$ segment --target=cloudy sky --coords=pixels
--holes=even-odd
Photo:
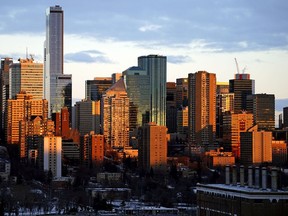
[[[25,58],[27,46],[30,53],[34,55],[37,61],[43,62],[43,43],[45,39],[45,11],[49,6],[60,5],[64,9],[65,41],[65,64],[64,73],[73,75],[73,94],[74,102],[84,98],[85,92],[85,81],[96,77],[109,76],[113,73],[121,72],[128,68],[137,64],[137,57],[142,55],[157,54],[168,56],[168,81],[174,81],[178,78],[187,77],[189,73],[193,73],[200,70],[216,73],[218,81],[228,81],[233,78],[236,71],[235,58],[237,58],[240,70],[251,74],[251,78],[255,79],[256,93],[273,93],[278,100],[288,98],[288,0],[239,0],[147,0],[143,1],[129,0],[85,0],[81,1],[71,0],[39,0],[31,1],[15,0],[1,2],[0,11],[0,57],[12,57],[16,60],[20,57]]]

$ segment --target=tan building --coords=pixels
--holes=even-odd
[[[103,132],[107,146],[107,148],[124,148],[125,146],[129,146],[129,109],[130,101],[127,95],[123,79],[120,79],[110,88],[105,92],[102,98],[101,103],[101,108],[102,124]]]
[[[145,124],[142,128],[141,126],[139,130],[140,136],[139,140],[138,155],[139,167],[147,172],[149,172],[152,167],[155,172],[162,171],[166,172],[167,158],[167,128],[164,126],[159,126],[152,122]]]
[[[9,98],[15,98],[17,94],[21,91],[25,91],[28,95],[29,94],[33,95],[33,98],[39,100],[43,99],[43,64],[41,63],[36,63],[33,58],[29,58],[25,59],[19,59],[19,63],[13,63],[11,68],[10,69],[10,91]]]
[[[232,151],[235,157],[239,157],[240,155],[240,134],[241,132],[245,132],[250,128],[253,126],[253,114],[250,114],[245,112],[239,113],[238,114],[228,112],[228,113],[224,114],[223,119],[223,142],[225,147],[225,151]]]
[[[266,162],[271,163],[272,161],[272,132],[264,131],[257,131],[258,129],[257,125],[250,129],[246,132],[241,132],[240,145],[240,152],[241,150],[240,158],[242,164],[247,165],[260,164]]]
[[[216,74],[205,72],[207,71],[197,71],[199,72],[189,74],[188,80],[189,84],[189,89],[188,93],[189,97],[188,99],[189,113],[189,144],[191,145],[200,146],[207,150],[214,147],[214,141],[216,129]]]
[[[19,144],[19,124],[21,120],[27,121],[31,120],[32,116],[38,116],[42,118],[42,120],[46,121],[48,116],[48,101],[44,99],[38,100],[34,100],[32,95],[26,94],[25,92],[21,92],[17,95],[16,99],[9,99],[7,102],[7,119],[6,138],[7,144]]]

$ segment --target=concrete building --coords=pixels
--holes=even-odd
[[[189,105],[189,144],[193,146],[197,146],[202,147],[207,150],[215,147],[214,144],[216,129],[216,75],[205,71],[197,71],[199,72],[189,74],[188,79],[189,85],[189,89],[188,93],[189,97],[188,99]]]
[[[101,124],[103,129],[103,135],[105,136],[106,148],[124,148],[129,145],[129,117],[130,101],[127,95],[127,93],[123,79],[121,79],[117,82],[110,88],[106,91],[101,100],[101,112],[102,120]]]
[[[275,129],[275,98],[274,94],[256,94],[252,95],[248,95],[247,97],[247,101],[249,106],[247,106],[247,111],[251,113],[253,113],[253,119],[254,125],[258,124],[258,129],[260,130],[271,131]]]
[[[7,121],[6,136],[6,140],[7,144],[19,144],[19,125],[20,121],[24,120],[27,121],[31,120],[32,116],[37,116],[41,117],[44,121],[46,121],[48,117],[48,101],[44,99],[36,100],[34,100],[32,95],[27,94],[24,92],[19,92],[21,93],[17,94],[16,99],[9,99],[7,102]]]
[[[46,172],[51,171],[53,176],[53,177],[57,177],[57,178],[62,176],[62,139],[60,136],[48,135],[50,136],[45,136],[40,139],[39,151],[38,156],[38,164],[40,168]]]
[[[103,94],[104,94],[106,90],[112,86],[112,78],[110,77],[95,77],[94,80],[86,80],[85,83],[85,99],[88,100],[96,101],[101,100]]]
[[[59,5],[57,5],[47,9],[46,14],[46,39],[44,43],[44,98],[48,100],[49,104],[49,117],[51,117],[51,113],[60,112],[62,107],[68,107],[70,113],[71,113],[72,91],[72,75],[64,74],[63,64],[64,40],[64,13],[62,9]]]
[[[207,162],[208,167],[212,167],[210,168],[216,167],[230,165],[234,165],[235,163],[235,158],[232,153],[233,152],[223,152],[218,149],[216,150],[210,150],[210,151],[205,153],[205,154],[207,158]]]
[[[100,101],[84,100],[82,101],[76,102],[75,107],[75,123],[73,124],[82,136],[88,134],[92,131],[96,133],[96,134],[100,134],[101,132],[101,128],[100,123],[101,125],[101,119],[100,114],[101,116],[100,107]]]
[[[223,119],[223,142],[225,150],[226,151],[232,151],[235,157],[238,158],[240,157],[240,134],[241,132],[245,132],[250,128],[253,126],[253,114],[248,113],[244,112],[240,113],[229,113],[229,112],[224,114]]]
[[[250,74],[241,74],[237,73],[239,74],[235,74],[235,78],[231,80],[229,80],[229,91],[230,93],[234,93],[234,112],[236,113],[240,113],[243,111],[247,110],[247,96],[255,93],[255,84],[254,80],[250,79]]]
[[[87,134],[81,137],[80,145],[81,147],[81,154],[80,159],[81,157],[81,162],[85,167],[90,168],[94,167],[94,168],[102,164],[103,160],[104,160],[105,146],[105,138],[103,135],[91,133]]]
[[[166,172],[167,160],[167,128],[164,126],[159,126],[154,123],[148,123],[141,127],[140,126],[139,133],[139,140],[138,155],[138,159],[139,167],[145,171],[150,173],[150,169],[153,168],[154,172]]]
[[[25,92],[29,94],[33,95],[33,99],[39,100],[43,99],[43,64],[34,62],[34,60],[31,56],[30,60],[29,58],[25,59],[18,59],[19,63],[13,63],[10,68],[9,83],[10,88],[9,89],[9,98],[11,99],[15,99],[17,94],[20,92]]]
[[[166,56],[153,55],[144,56],[138,57],[138,66],[146,71],[150,78],[150,111],[149,109],[150,115],[149,122],[154,122],[158,125],[166,126],[166,91],[167,69],[167,60]]]
[[[240,160],[242,164],[247,165],[258,165],[262,163],[271,163],[272,161],[272,132],[264,131],[256,131],[258,130],[257,125],[250,129],[246,132],[241,132],[240,139]]]
[[[288,192],[277,188],[277,169],[272,168],[271,172],[264,167],[262,168],[261,177],[262,185],[260,182],[260,172],[259,168],[255,169],[255,176],[254,178],[252,168],[248,168],[248,182],[244,182],[244,167],[240,167],[240,185],[237,181],[237,171],[236,167],[233,167],[232,176],[232,181],[230,181],[230,167],[226,167],[226,178],[225,184],[197,184],[197,215],[226,215],[249,216],[266,216],[275,215],[283,216],[287,215],[288,209]],[[271,188],[267,188],[268,182],[267,176],[268,172],[271,173]],[[253,184],[253,179],[255,180],[255,184]]]

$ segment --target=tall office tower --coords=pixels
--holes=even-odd
[[[254,80],[250,79],[250,74],[235,74],[235,79],[229,80],[229,91],[230,93],[234,93],[234,112],[237,113],[241,113],[241,111],[246,110],[247,110],[247,96],[255,93],[255,84]]]
[[[101,100],[101,110],[103,134],[105,137],[107,148],[126,148],[129,144],[129,113],[130,101],[127,95],[123,78],[122,78],[106,91]]]
[[[183,109],[177,111],[177,133],[188,135],[188,107],[186,107],[182,108]]]
[[[224,114],[223,119],[223,140],[225,151],[232,151],[234,155],[234,156],[239,158],[240,154],[240,134],[241,132],[245,132],[250,128],[253,126],[253,114],[244,112],[240,113],[229,113],[229,112]]]
[[[9,82],[10,86],[9,98],[11,99],[15,99],[16,95],[20,92],[25,92],[29,94],[33,95],[33,99],[39,100],[43,99],[43,64],[41,63],[36,63],[33,58],[28,58],[26,59],[18,59],[19,63],[13,63],[10,69],[10,78]]]
[[[272,132],[268,131],[258,131],[257,125],[256,125],[250,129],[246,132],[241,132],[241,141],[240,139],[241,144],[240,151],[241,149],[240,159],[242,164],[247,165],[259,165],[266,162],[267,163],[271,163],[272,161]]]
[[[89,133],[91,134],[87,134],[81,137],[80,145],[81,147],[80,154],[81,162],[84,166],[89,168],[93,167],[94,169],[97,165],[101,165],[104,159],[104,143],[105,145],[104,139],[104,135],[96,134],[94,134],[94,132]]]
[[[230,112],[230,113],[234,112],[234,93],[225,93],[221,94],[217,94],[216,99],[216,138],[218,139],[222,139],[223,137],[223,115],[225,115],[225,113]]]
[[[91,131],[95,132],[96,134],[100,134],[101,130],[100,125],[101,124],[100,119],[100,101],[88,101],[84,100],[82,101],[76,102],[75,107],[75,123],[75,127],[79,132],[81,136],[83,136],[87,134],[90,134]]]
[[[158,126],[152,122],[146,124],[139,128],[139,139],[138,160],[140,169],[142,169],[148,173],[152,167],[155,172],[166,172],[167,160],[167,128],[164,126]]]
[[[166,100],[166,125],[168,129],[168,133],[175,133],[177,129],[177,116],[176,97],[176,83],[174,82],[167,82],[166,85],[166,95],[167,93]]]
[[[16,99],[9,99],[7,102],[7,121],[6,136],[6,140],[7,144],[19,144],[19,125],[20,121],[24,120],[28,121],[32,119],[32,116],[37,116],[41,117],[44,121],[47,120],[48,116],[48,101],[44,99],[38,100],[34,100],[32,95],[27,94],[24,92],[19,92],[21,93],[17,94]]]
[[[122,78],[122,73],[113,73],[112,76],[112,84],[114,84],[119,80]]]
[[[258,125],[258,129],[261,130],[271,131],[275,129],[275,98],[274,94],[256,94],[252,95],[248,95],[247,97],[247,101],[249,106],[247,107],[247,111],[253,113],[254,122],[254,126],[256,124]]]
[[[95,77],[94,80],[86,80],[85,83],[85,99],[88,100],[92,100],[94,101],[101,100],[102,96],[106,90],[112,86],[112,78],[110,77]]]
[[[144,56],[138,57],[138,66],[146,71],[150,78],[150,96],[151,100],[150,105],[150,122],[154,122],[158,125],[166,125],[166,80],[167,72],[166,65],[167,59],[165,56],[153,55]]]
[[[188,106],[188,78],[180,78],[176,79],[176,105],[177,109]]]
[[[63,12],[62,8],[58,5],[48,8],[46,12],[46,39],[44,45],[44,98],[48,100],[49,104],[49,117],[52,113],[59,112],[62,107],[68,107],[70,113],[71,106],[72,88],[72,75],[63,75],[63,33],[64,31]]]
[[[142,122],[145,122],[145,116],[148,111],[149,113],[150,105],[150,79],[146,71],[138,67],[130,67],[122,73],[126,89],[127,90],[127,94],[130,100],[130,124],[129,122],[130,131],[142,125]],[[132,112],[133,110],[133,106],[136,113]]]
[[[205,71],[199,71],[195,73],[190,73],[188,77],[189,89],[188,93],[189,97],[188,100],[189,114],[189,144],[193,146],[202,147],[207,150],[214,147],[214,142],[216,130],[216,75]]]
[[[273,165],[275,165],[281,167],[286,165],[287,163],[287,143],[283,140],[274,140],[274,138],[273,138],[272,143],[272,161]],[[273,136],[273,134],[272,133],[272,138]]]
[[[44,136],[40,138],[39,151],[38,158],[38,162],[40,169],[45,170],[43,171],[47,172],[51,171],[54,178],[55,177],[61,177],[62,175],[62,138],[59,136],[50,135],[48,136]]]
[[[4,139],[3,135],[4,137],[5,121],[6,117],[5,112],[7,101],[9,98],[9,71],[10,65],[14,64],[13,63],[13,59],[11,58],[2,58],[1,60],[0,79],[0,121],[0,130],[2,135],[3,141]]]
[[[39,142],[40,137],[44,135],[53,135],[54,133],[54,122],[51,120],[47,120],[49,119],[44,120],[39,116],[31,116],[31,120],[23,120],[19,122],[19,127],[20,153],[20,157],[23,159],[28,159],[28,161],[36,161]],[[46,106],[46,110],[48,110],[48,103],[46,103],[47,107]],[[32,156],[35,155],[34,157]]]
[[[288,127],[288,107],[284,107],[283,110],[283,127],[286,128]]]

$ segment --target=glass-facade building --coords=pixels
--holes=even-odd
[[[135,128],[140,126],[144,123],[146,123],[146,121],[145,117],[147,112],[149,112],[150,106],[150,77],[148,76],[146,71],[138,67],[131,67],[126,70],[123,73],[124,82],[131,105],[130,106],[130,128],[131,130],[131,126]],[[133,115],[131,108],[131,107],[135,107],[135,115]],[[135,117],[132,120],[131,117]]]
[[[60,112],[62,107],[67,106],[65,107],[71,108],[71,99],[72,95],[71,86],[71,75],[63,75],[63,46],[64,22],[63,11],[60,6],[56,5],[47,9],[46,14],[46,39],[44,45],[44,98],[49,101],[49,116],[51,116],[51,113]]]
[[[85,85],[85,96],[86,100],[88,100],[97,101],[101,99],[106,90],[112,86],[112,78],[110,77],[97,77],[93,79],[95,80],[86,80]]]
[[[138,57],[138,66],[144,70],[146,70],[149,76],[150,80],[150,122],[154,122],[158,125],[162,125],[166,126],[166,94],[167,66],[167,60],[166,56],[153,55],[144,56]]]

